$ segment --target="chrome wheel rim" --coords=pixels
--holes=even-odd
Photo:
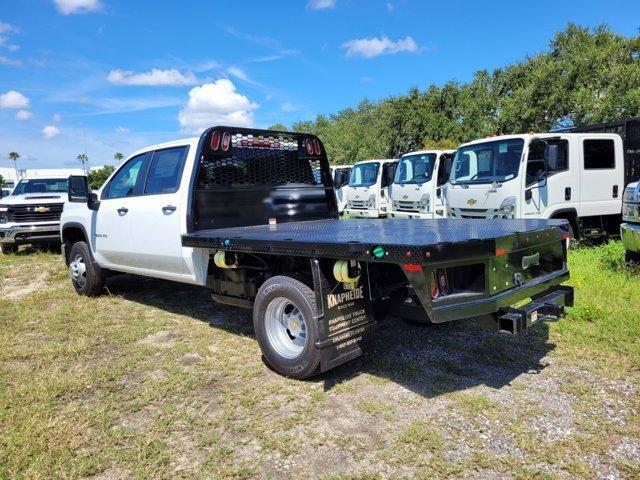
[[[73,281],[77,286],[81,288],[85,286],[86,282],[86,265],[84,260],[81,255],[76,255],[72,262],[69,265],[69,269],[71,277]]]
[[[267,337],[272,348],[280,355],[288,359],[294,359],[301,355],[308,341],[308,330],[306,322],[300,309],[292,302],[288,299],[283,297],[277,297],[271,301],[267,307],[265,314],[265,322]]]

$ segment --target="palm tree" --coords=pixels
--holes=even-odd
[[[116,161],[118,165],[120,162],[124,157],[123,153],[117,152],[114,154],[114,158]]]
[[[80,154],[76,157],[77,159],[77,160],[81,162],[83,169],[85,173],[85,175],[87,171],[85,165],[86,164],[88,163],[88,158],[86,154]]]
[[[16,177],[16,183],[17,181],[19,176],[18,173],[17,165],[17,161],[20,157],[20,155],[16,152],[10,152],[9,154],[9,158],[14,162],[14,166]]]

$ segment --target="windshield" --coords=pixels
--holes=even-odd
[[[31,180],[21,180],[16,187],[13,193],[13,195],[40,193],[67,193],[67,179],[33,179]]]
[[[488,183],[508,181],[517,176],[524,144],[524,140],[519,138],[505,140],[493,141],[466,146],[457,150],[454,160],[450,178],[452,183]]]
[[[393,183],[402,184],[413,184],[426,183],[431,179],[436,159],[436,153],[430,153],[426,154],[420,154],[404,156],[400,158]]]
[[[370,162],[368,163],[357,164],[352,168],[349,182],[349,186],[354,187],[372,186],[377,182],[378,172],[380,164],[377,162]]]

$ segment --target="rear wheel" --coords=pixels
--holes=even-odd
[[[309,378],[318,372],[320,363],[320,353],[316,345],[319,335],[317,321],[317,307],[313,290],[302,282],[287,276],[275,276],[266,281],[259,290],[254,303],[253,319],[256,336],[266,362],[275,372],[288,377],[299,379]]]
[[[1,244],[0,246],[1,252],[5,255],[16,254],[18,251],[18,245],[14,244]]]
[[[69,256],[69,271],[73,285],[77,293],[86,296],[96,296],[102,293],[104,286],[104,278],[98,274],[94,264],[92,255],[88,246],[85,242],[81,241],[73,244]]]

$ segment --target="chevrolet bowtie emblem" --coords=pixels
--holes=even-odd
[[[408,195],[403,195],[402,199],[403,197],[403,201],[404,200],[408,199]]]
[[[471,205],[471,206],[476,204],[477,202],[477,200],[473,198],[471,198],[467,200],[467,204]]]
[[[33,211],[39,213],[45,213],[49,211],[51,209],[48,207],[43,206],[33,207]]]

